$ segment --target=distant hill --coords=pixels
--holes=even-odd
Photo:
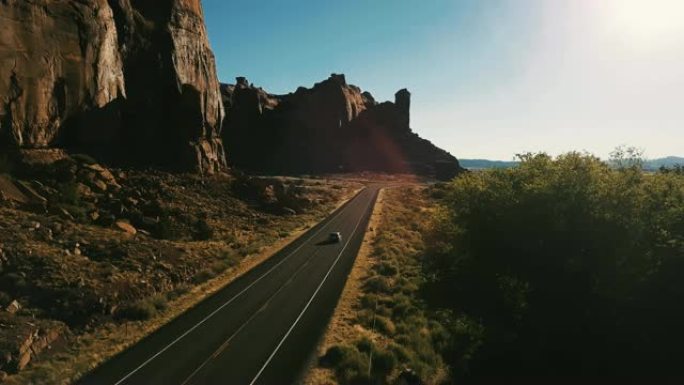
[[[671,167],[676,165],[680,165],[684,166],[684,157],[671,156],[667,157],[655,159],[644,161],[644,169],[649,170],[656,170],[662,167]]]
[[[473,170],[482,169],[505,168],[509,168],[517,166],[518,162],[514,161],[486,160],[488,159],[458,159],[461,166],[467,169],[475,169]]]
[[[481,159],[459,159],[460,165],[465,168],[474,170],[485,169],[508,168],[517,166],[518,162],[516,161],[505,161]],[[662,167],[671,167],[676,165],[680,165],[684,166],[684,157],[668,156],[668,157],[653,159],[644,161],[644,170],[655,171]]]

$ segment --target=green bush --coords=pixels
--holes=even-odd
[[[522,154],[518,168],[464,174],[447,185],[442,207],[428,243],[432,247],[424,268],[432,280],[425,288],[425,297],[435,306],[450,309],[466,318],[452,322],[452,353],[461,355],[449,361],[462,363],[465,356],[474,357],[469,364],[472,376],[496,373],[503,377],[573,375],[577,377],[614,378],[618,374],[624,376],[675,375],[681,366],[676,358],[681,347],[673,341],[684,341],[684,309],[681,305],[684,280],[684,177],[675,173],[643,174],[637,153],[621,151],[611,166],[590,155],[571,153],[555,158],[542,154]],[[481,346],[474,353],[471,346]]]

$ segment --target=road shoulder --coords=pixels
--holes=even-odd
[[[328,368],[323,368],[317,364],[316,359],[321,356],[333,345],[346,342],[350,335],[357,335],[360,330],[354,330],[355,306],[357,305],[363,282],[363,278],[367,275],[373,263],[371,257],[374,242],[377,232],[381,225],[384,201],[387,188],[383,188],[379,192],[368,226],[368,230],[364,237],[362,245],[357,256],[341,297],[338,303],[324,335],[316,350],[315,358],[308,366],[302,384],[307,385],[335,384],[336,382],[333,371]]]
[[[324,385],[342,383],[410,383],[418,382],[430,385],[443,383],[449,376],[439,350],[440,342],[449,337],[446,328],[440,323],[440,317],[425,305],[420,290],[425,278],[421,265],[426,251],[425,239],[438,209],[425,185],[411,184],[384,189],[374,210],[366,237],[336,309],[302,382],[307,385]]]

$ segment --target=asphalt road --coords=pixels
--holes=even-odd
[[[77,382],[77,384],[251,384],[291,384],[299,380],[305,366],[311,358],[337,303],[363,239],[380,186],[369,186],[344,206],[285,248],[235,281],[138,343],[105,363]],[[328,233],[340,231],[344,239],[339,243],[327,243]]]

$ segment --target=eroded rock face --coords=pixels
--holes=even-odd
[[[371,94],[347,83],[343,75],[333,75],[328,79],[315,85],[312,89],[300,88],[294,93],[282,96],[270,95],[261,89],[251,85],[243,78],[238,78],[235,86],[223,85],[222,90],[227,113],[224,135],[231,163],[243,168],[261,172],[282,173],[377,171],[431,175],[444,179],[453,177],[462,170],[456,158],[413,133],[410,127],[410,93],[405,88],[396,93],[394,102],[377,103]]]
[[[117,34],[111,9],[105,0],[97,0],[86,2],[38,0],[0,1],[0,14],[3,18],[0,27],[0,131],[3,138],[19,146],[31,148],[46,147],[53,143],[67,119],[90,110],[104,108],[119,97],[126,96],[121,58],[118,51]]]
[[[220,134],[224,113],[215,67],[215,60],[209,46],[199,0],[162,0],[153,2],[136,0],[1,0],[0,49],[0,144],[11,147],[34,148],[61,146],[88,153],[104,160],[126,164],[157,165],[181,169],[193,169],[212,172],[226,166]]]

